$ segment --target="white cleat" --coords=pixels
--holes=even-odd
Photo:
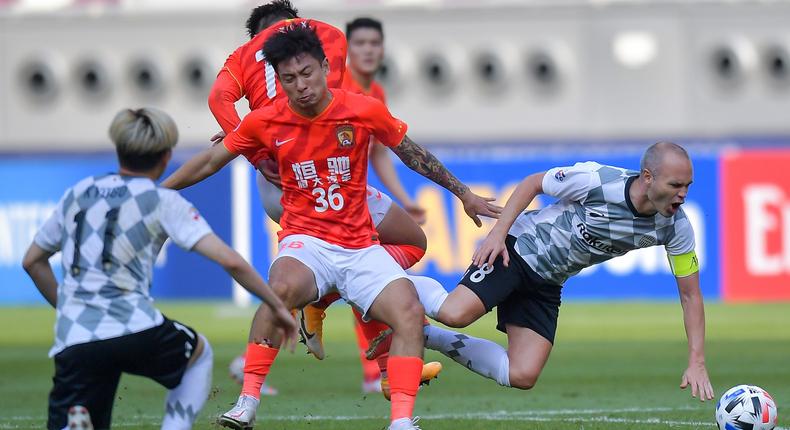
[[[415,416],[413,419],[407,418],[401,418],[396,420],[392,422],[388,428],[388,430],[420,430],[420,427],[416,425],[420,418]]]
[[[217,421],[218,425],[236,430],[252,430],[255,423],[257,408],[259,404],[259,400],[247,395],[241,395],[234,407],[229,411],[220,416]]]
[[[72,430],[94,430],[91,420],[89,412],[85,406],[76,405],[68,409],[68,414],[67,429]]]

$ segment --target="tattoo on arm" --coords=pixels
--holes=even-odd
[[[424,148],[414,142],[406,135],[402,142],[397,146],[392,149],[405,165],[411,169],[445,188],[460,198],[467,192],[467,187],[462,183],[432,154]]]

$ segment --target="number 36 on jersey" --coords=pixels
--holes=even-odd
[[[325,160],[327,174],[321,176],[314,160],[309,160],[291,164],[298,188],[310,190],[315,199],[315,211],[321,213],[329,210],[340,211],[344,206],[344,199],[340,191],[342,183],[352,180],[350,164],[350,159],[348,156],[330,157]]]

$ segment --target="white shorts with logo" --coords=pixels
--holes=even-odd
[[[270,218],[278,223],[283,212],[283,209],[280,200],[283,192],[273,184],[267,181],[261,174],[256,174],[258,192],[265,211]],[[367,187],[367,199],[368,207],[375,227],[377,227],[391,207],[392,203],[392,198],[369,185]]]
[[[308,235],[295,234],[285,237],[279,244],[279,253],[272,263],[283,257],[292,257],[306,265],[314,273],[319,298],[330,292],[337,291],[341,297],[354,306],[365,316],[376,298],[389,283],[400,278],[407,278],[407,274],[379,244],[360,249],[347,249]]]

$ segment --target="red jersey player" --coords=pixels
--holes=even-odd
[[[331,25],[318,21],[298,18],[298,13],[288,1],[277,0],[253,9],[246,26],[251,40],[235,50],[229,57],[218,75],[209,97],[209,107],[224,131],[212,139],[217,141],[236,127],[240,121],[234,103],[246,96],[251,110],[267,106],[284,94],[270,63],[265,61],[262,50],[263,41],[274,32],[289,24],[312,25],[324,46],[329,64],[328,86],[333,89],[345,82],[346,40],[342,32]],[[393,203],[391,198],[372,187],[368,188],[368,206],[384,247],[402,267],[409,268],[422,258],[426,248],[426,238],[419,226],[410,218],[409,213],[419,221],[424,220],[424,213],[403,190],[386,149],[380,145],[373,145],[372,163],[377,173],[387,187],[407,208],[408,213]],[[322,307],[307,307],[301,314],[303,331],[302,336],[309,351],[318,359],[323,359],[322,322],[325,307],[339,296],[335,295],[324,302]],[[270,172],[268,177],[273,183],[258,175],[256,179],[261,199],[266,213],[278,224],[282,213],[281,197],[282,193],[277,185],[280,179]],[[242,376],[239,371],[245,358],[239,356],[231,365],[231,372],[239,381]],[[372,323],[364,325],[366,334],[372,339],[380,332],[382,326]],[[428,363],[424,375],[426,381],[439,372],[438,363]],[[366,387],[382,387],[386,398],[386,372],[381,384],[369,383]],[[211,169],[206,176],[222,166],[214,166],[204,159],[203,169]],[[273,394],[277,391],[264,385],[263,394]],[[264,173],[270,170],[273,163],[268,163],[260,170]],[[384,369],[386,356],[378,361]]]
[[[327,87],[328,62],[315,31],[300,25],[274,33],[264,44],[264,55],[273,66],[288,98],[276,101],[272,106],[252,112],[223,143],[212,148],[210,158],[224,165],[241,152],[253,164],[272,158],[277,160],[283,186],[285,211],[281,220],[279,253],[270,270],[270,283],[288,307],[299,308],[330,291],[337,291],[365,315],[388,324],[394,331],[388,366],[392,397],[390,429],[414,429],[411,418],[422,366],[422,306],[407,275],[381,247],[365,202],[368,147],[371,135],[388,146],[411,168],[454,193],[461,200],[468,215],[481,225],[478,215],[496,217],[501,209],[473,193],[453,176],[435,157],[406,136],[406,125],[393,117],[382,103],[371,98]],[[258,391],[278,352],[281,336],[267,320],[268,308],[259,307],[250,332],[242,393],[235,407],[220,417],[220,423],[231,428],[250,428],[254,424]],[[202,179],[200,170],[191,160],[171,176],[170,183],[181,188]]]

